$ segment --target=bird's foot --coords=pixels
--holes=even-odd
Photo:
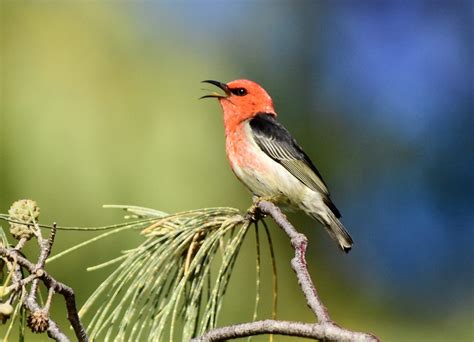
[[[260,218],[264,217],[263,216],[258,206],[258,202],[254,202],[254,203],[248,210],[244,218],[252,222],[257,222]]]
[[[246,216],[247,219],[253,222],[255,222],[265,217],[266,215],[262,213],[260,209],[259,208],[259,202],[264,201],[266,201],[274,203],[278,202],[278,196],[261,196],[253,195],[253,204],[248,210]]]

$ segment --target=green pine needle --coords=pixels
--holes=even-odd
[[[91,340],[102,341],[182,340],[186,341],[215,327],[232,272],[244,239],[252,221],[240,214],[237,209],[225,207],[209,208],[169,214],[152,209],[125,205],[108,205],[104,208],[118,208],[127,212],[127,221],[117,224],[99,227],[56,227],[63,230],[95,231],[106,230],[102,234],[85,241],[49,258],[48,263],[97,241],[126,230],[141,230],[146,240],[136,248],[124,251],[121,255],[103,263],[88,268],[88,272],[101,269],[114,264],[116,269],[99,286],[82,307],[79,314],[83,319],[87,314],[89,322],[87,330]],[[253,316],[255,321],[260,300],[260,282],[261,266],[260,241],[256,223],[256,301]],[[272,317],[276,316],[276,269],[274,252],[268,229],[262,220],[270,247],[273,271],[273,304]],[[8,241],[0,226],[0,245],[8,246]],[[14,222],[7,214],[0,214],[0,220]],[[51,225],[38,225],[43,228],[51,228]],[[211,277],[211,270],[217,273]]]
[[[154,218],[143,227],[143,220],[130,223],[126,229],[142,228],[142,233],[147,238],[139,247],[127,251],[121,256],[94,268],[101,268],[113,263],[120,263],[113,273],[103,282],[84,305],[80,312],[81,318],[90,312],[91,318],[88,328],[91,340],[117,341],[140,340],[144,339],[161,340],[167,337],[173,342],[179,337],[184,340],[215,327],[222,302],[239,251],[250,224],[235,208],[212,208],[189,211],[171,215],[136,207],[119,206],[141,218]],[[211,266],[219,259],[218,273],[216,279],[211,279]],[[204,297],[206,291],[210,294]],[[124,225],[118,229],[125,229]],[[96,308],[100,301],[100,307]]]

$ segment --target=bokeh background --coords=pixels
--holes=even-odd
[[[313,277],[333,318],[346,328],[374,332],[384,341],[473,341],[473,146],[473,6],[471,1],[314,1],[150,2],[0,1],[1,42],[0,137],[0,212],[6,212],[14,200],[31,197],[40,203],[43,222],[79,226],[94,226],[122,221],[122,213],[101,208],[102,204],[135,204],[172,212],[211,206],[232,206],[244,210],[250,205],[250,195],[232,174],[225,158],[221,110],[214,101],[198,101],[205,92],[201,79],[227,81],[245,77],[261,83],[273,97],[280,119],[296,137],[321,170],[356,244],[349,255],[341,254],[319,225],[300,213],[289,214],[292,221],[310,238],[309,263]],[[75,289],[80,305],[112,269],[89,273],[84,268],[118,256],[121,250],[139,245],[143,238],[132,231],[80,250],[48,266],[52,273]],[[252,233],[248,236],[233,277],[220,324],[250,320],[253,306],[255,245]],[[312,321],[289,264],[292,252],[286,237],[272,224],[280,282],[279,318]],[[89,233],[59,232],[55,252],[94,236]],[[265,270],[260,318],[270,317],[271,275]],[[65,324],[63,302],[57,299],[53,318]],[[47,338],[29,335],[28,340]],[[277,341],[292,340],[278,336]],[[270,269],[268,257],[263,263]]]

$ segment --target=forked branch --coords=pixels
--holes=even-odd
[[[309,323],[269,320],[265,320],[228,326],[214,329],[199,337],[192,340],[195,342],[219,341],[263,334],[276,334],[334,341],[380,341],[377,337],[371,334],[351,331],[340,327],[332,321],[325,306],[320,299],[315,286],[308,271],[305,255],[307,244],[307,240],[306,236],[298,232],[276,205],[271,202],[264,200],[257,200],[254,208],[262,214],[271,216],[277,224],[288,236],[295,251],[295,255],[291,262],[292,269],[295,271],[299,284],[309,307],[316,316],[318,323]],[[254,216],[258,217],[258,213]]]
[[[76,336],[77,340],[81,342],[87,342],[88,338],[85,330],[79,318],[75,300],[74,291],[68,286],[58,281],[53,277],[44,269],[45,263],[50,254],[56,232],[56,225],[53,225],[49,239],[44,239],[36,223],[33,231],[39,246],[39,256],[36,263],[30,262],[21,252],[27,239],[22,237],[15,247],[0,245],[0,257],[13,271],[13,280],[11,285],[2,290],[8,293],[12,293],[10,298],[20,298],[21,304],[30,312],[28,324],[33,332],[47,332],[48,336],[57,341],[69,341],[68,337],[59,327],[55,321],[50,318],[50,307],[52,298],[55,293],[61,294],[65,298],[67,312],[67,316]],[[48,298],[43,308],[37,300],[40,282],[42,282],[48,290]],[[22,271],[26,271],[29,275],[24,277]],[[29,291],[27,291],[26,285],[30,285]]]

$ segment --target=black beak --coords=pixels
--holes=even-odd
[[[223,90],[225,93],[225,95],[221,95],[221,94],[215,92],[211,94],[200,97],[200,99],[209,98],[216,98],[221,99],[219,98],[224,98],[228,97],[231,93],[227,85],[224,83],[218,81],[210,80],[205,80],[201,82],[204,83],[208,83],[216,86]]]

